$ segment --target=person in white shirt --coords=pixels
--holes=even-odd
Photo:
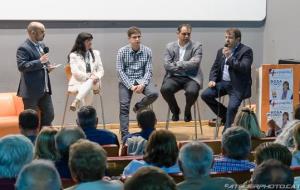
[[[91,33],[81,32],[77,37],[74,45],[68,57],[68,61],[70,65],[72,75],[69,81],[68,91],[71,92],[77,93],[76,97],[70,107],[71,110],[74,111],[81,105],[92,105],[93,94],[96,94],[100,92],[101,83],[101,79],[104,74],[102,63],[100,56],[100,51],[92,49],[92,43],[93,37]]]

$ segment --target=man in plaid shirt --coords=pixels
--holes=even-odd
[[[127,32],[129,44],[123,47],[118,50],[116,65],[117,72],[119,80],[119,90],[120,112],[120,119],[121,133],[122,139],[129,134],[128,129],[129,121],[129,117],[130,103],[133,93],[139,94],[143,93],[145,96],[141,101],[137,102],[133,108],[134,112],[138,111],[146,107],[154,102],[158,97],[158,92],[154,85],[151,81],[152,75],[152,53],[151,49],[141,44],[141,32],[139,28],[135,27],[130,27]]]

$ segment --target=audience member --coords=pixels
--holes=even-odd
[[[35,140],[39,131],[39,119],[38,115],[36,111],[31,109],[26,109],[19,114],[19,125],[20,133],[22,134],[31,140],[32,143],[35,144]]]
[[[133,133],[128,135],[124,137],[125,143],[127,146],[127,154],[130,155],[143,155],[144,151],[145,148],[150,135],[155,129],[156,122],[157,122],[155,114],[151,109],[143,109],[137,113],[137,121],[138,125],[141,129],[141,131],[139,132]]]
[[[111,144],[115,144],[119,145],[119,143],[116,135],[113,133],[107,130],[101,129],[97,129],[98,119],[97,115],[96,110],[94,107],[90,106],[84,106],[79,109],[79,110],[77,114],[77,120],[76,120],[78,125],[84,132],[88,140],[95,142],[101,145]]]
[[[251,147],[251,141],[250,134],[244,129],[240,127],[232,127],[227,129],[224,133],[222,137],[222,150],[223,156],[220,157],[215,159],[212,171],[217,172],[241,171],[244,171],[249,170],[255,167],[255,164],[251,162],[247,159],[250,153]]]
[[[242,108],[242,109],[237,115],[234,122],[234,125],[237,126],[241,127],[245,129],[249,132],[251,137],[256,138],[260,138],[265,136],[260,129],[260,127],[256,116],[254,112],[250,108],[244,107],[246,108]]]
[[[232,178],[218,177],[213,178],[209,176],[209,175],[213,161],[213,152],[210,147],[203,143],[194,141],[185,145],[180,149],[179,156],[178,161],[179,159],[179,165],[184,176],[185,180],[177,185],[177,190],[206,190],[210,189],[217,190],[221,190],[228,189],[225,187],[235,184],[235,182]]]
[[[256,167],[253,173],[251,180],[251,190],[284,190],[293,189],[292,187],[294,183],[294,178],[292,172],[289,167],[282,163],[277,160],[269,159],[271,160],[264,161],[263,163]]]
[[[144,167],[138,170],[132,177],[125,181],[124,190],[176,190],[176,185],[173,179],[159,168],[150,166],[146,167]]]
[[[294,142],[295,146],[294,151],[292,157],[292,164],[290,165],[295,166],[300,166],[300,121],[294,128]]]
[[[46,127],[41,130],[36,139],[35,148],[35,156],[33,156],[37,159],[45,159],[49,160],[56,161],[59,159],[59,156],[55,146],[55,135],[57,134],[58,130],[51,127]]]
[[[20,171],[24,165],[31,162],[33,158],[33,145],[30,140],[26,137],[22,135],[9,135],[2,137],[0,140],[0,178],[16,178]]]
[[[56,161],[55,164],[57,169],[59,173],[62,178],[71,178],[71,176],[70,171],[68,166],[69,154],[69,150],[70,146],[80,139],[86,139],[86,136],[82,130],[78,127],[64,127],[56,134],[55,139],[56,146],[57,150],[60,155],[60,160]]]
[[[16,190],[61,190],[62,185],[61,184],[61,180],[59,175],[54,165],[51,161],[40,159],[42,160],[35,160],[31,162],[31,163],[24,166],[19,175],[16,182]]]
[[[288,148],[280,144],[271,142],[267,142],[259,145],[255,150],[255,161],[257,165],[259,165],[264,161],[265,161],[269,159],[274,159],[279,161],[288,166],[292,165],[291,164],[292,159],[292,155]]]
[[[107,162],[106,153],[104,149],[98,144],[87,140],[82,139],[71,145],[69,156],[69,166],[72,176],[73,180],[77,182],[77,185],[69,188],[66,190],[80,190],[78,189],[87,190],[97,190],[101,189],[118,190],[122,190],[124,185],[119,181],[110,181],[103,179],[105,173]]]
[[[158,130],[153,132],[150,136],[146,146],[145,153],[142,160],[134,160],[129,163],[125,168],[123,172],[123,176],[129,176],[133,174],[140,168],[146,166],[155,166],[160,168],[167,173],[179,173],[180,171],[178,164],[177,165],[178,149],[175,135],[171,132],[166,130]]]

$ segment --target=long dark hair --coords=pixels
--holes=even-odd
[[[82,33],[79,33],[75,41],[75,44],[74,44],[72,49],[68,56],[68,64],[70,60],[70,54],[74,52],[75,52],[81,55],[85,58],[85,54],[87,50],[85,48],[84,41],[87,40],[92,40],[93,38],[92,34],[84,32],[80,32]],[[92,56],[93,60],[93,62],[95,61],[95,57],[93,53],[92,48],[90,49],[89,50]]]

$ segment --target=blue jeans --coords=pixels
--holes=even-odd
[[[232,86],[231,82],[225,81],[219,81],[214,88],[208,88],[204,91],[202,92],[201,97],[205,103],[209,106],[212,111],[221,118],[224,123],[225,121],[224,131],[231,126],[233,122],[238,109],[242,101],[242,97],[237,96],[232,87]],[[229,100],[227,109],[222,103],[221,103],[216,100],[216,98],[221,97],[228,94],[229,96]]]
[[[122,140],[126,135],[130,134],[129,133],[128,129],[129,121],[129,116],[130,104],[133,92],[121,83],[119,83],[119,92],[120,112],[120,116],[119,114]],[[151,81],[147,86],[145,86],[143,93],[145,96],[142,100],[136,103],[135,106],[140,109],[146,107],[154,102],[158,97],[158,92],[156,88]]]

